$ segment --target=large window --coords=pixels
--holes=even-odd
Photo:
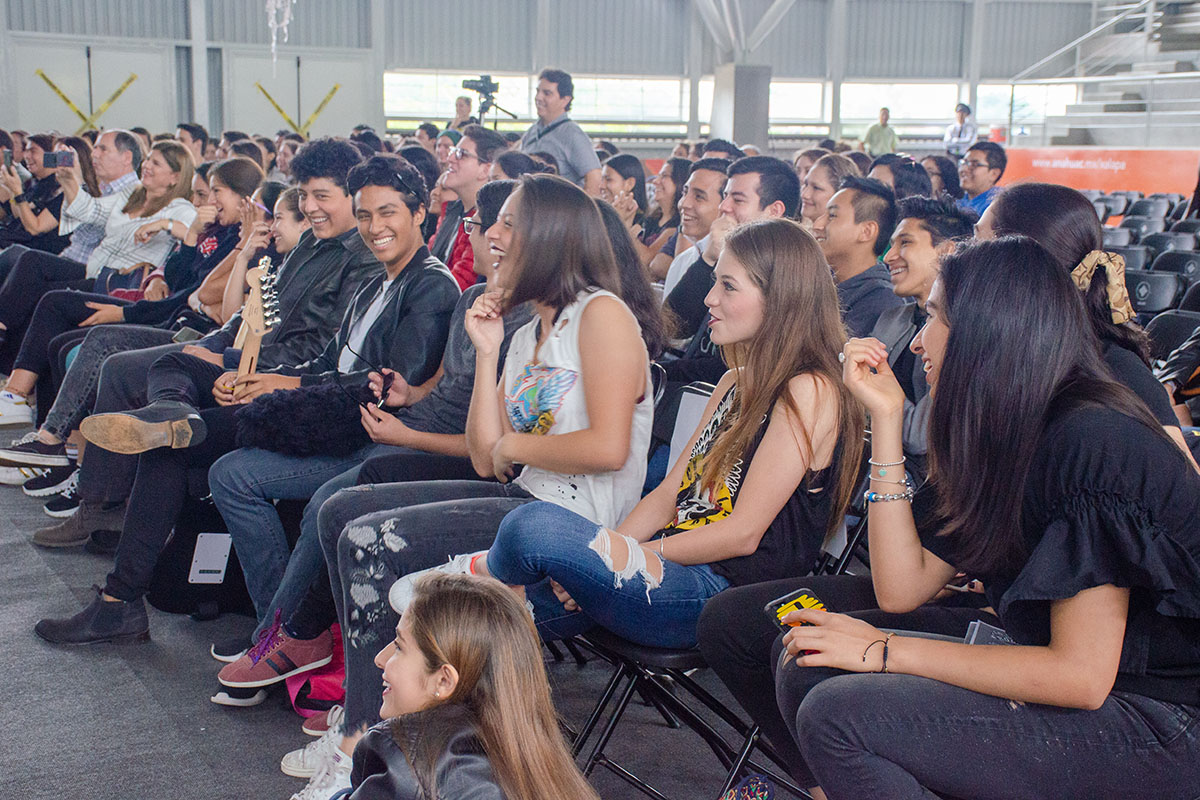
[[[981,84],[978,88],[978,107],[975,115],[977,120],[1007,124],[1010,110],[1010,96],[1013,100],[1012,115],[1014,123],[1042,121],[1049,116],[1060,116],[1066,114],[1066,107],[1077,102],[1078,88],[1077,84],[1027,85],[1012,87],[1007,84]]]
[[[819,121],[824,118],[823,100],[824,96],[824,85],[818,82],[775,81],[771,82],[769,90],[769,118],[772,123],[805,122]]]
[[[958,100],[958,83],[844,83],[841,88],[841,118],[845,121],[862,121],[869,124],[877,120],[880,108],[887,107],[893,120],[930,120],[953,119],[953,110]]]
[[[437,120],[454,118],[455,98],[464,95],[473,98],[473,114],[478,110],[478,95],[462,87],[463,80],[479,78],[479,74],[438,73],[432,72],[385,72],[384,77],[384,109],[386,117],[410,120]],[[526,75],[492,75],[500,87],[496,95],[496,103],[525,119],[532,116],[530,78]]]

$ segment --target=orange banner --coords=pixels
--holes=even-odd
[[[1016,148],[1007,150],[1008,164],[1002,183],[1006,185],[1023,181],[1036,181],[1056,183],[1083,190],[1092,189],[1106,191],[1129,190],[1140,191],[1147,195],[1157,192],[1173,192],[1190,196],[1196,188],[1200,163],[1200,150],[1123,150],[1089,147],[1052,147],[1048,148]]]

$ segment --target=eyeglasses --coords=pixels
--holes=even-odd
[[[985,168],[989,168],[988,162],[970,161],[964,158],[958,162],[960,167],[964,167],[970,169]]]
[[[396,178],[405,192],[411,195],[419,201],[421,197],[421,193],[411,187],[411,186],[399,172],[393,172]]]
[[[465,232],[469,234],[475,233],[483,230],[482,222],[477,219],[468,217],[463,219],[462,222]]]
[[[352,348],[347,341],[344,346],[346,350],[366,364],[370,370],[380,375],[382,379],[382,384],[380,398],[375,407],[381,407],[388,394],[395,378],[394,374],[385,372]],[[367,409],[371,404],[353,393],[342,384],[340,372],[334,372],[334,382],[342,392],[356,404]]]
[[[256,201],[252,201],[252,204],[257,208],[262,211],[265,223],[273,220],[274,216],[271,210],[261,203]]]
[[[483,159],[475,153],[470,152],[459,146],[451,148],[448,152],[448,155],[456,159],[461,159],[466,157],[470,157],[474,158],[481,163],[491,163]]]

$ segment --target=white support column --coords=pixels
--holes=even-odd
[[[24,124],[20,118],[20,109],[16,107],[16,95],[12,88],[20,78],[14,74],[14,68],[11,55],[12,50],[11,39],[7,25],[8,13],[8,0],[0,0],[0,107],[6,110],[6,124],[11,127],[20,127]],[[34,79],[32,75],[24,79]]]
[[[210,130],[208,63],[208,43],[206,15],[208,0],[188,0],[191,64],[192,121]]]
[[[981,79],[987,8],[987,0],[973,0],[971,11],[971,25],[965,77],[967,82],[967,103],[973,111],[977,111],[978,99],[978,87]]]
[[[848,0],[830,0],[826,39],[827,73],[831,86],[831,102],[830,137],[836,140],[841,137],[841,90],[846,71],[846,56],[848,44]]]
[[[695,6],[688,6],[689,34],[686,57],[687,61],[686,72],[689,83],[689,105],[687,123],[687,138],[694,141],[699,138],[701,121],[699,117],[699,104],[700,84],[703,68],[703,23]]]
[[[386,48],[387,24],[384,0],[371,0],[369,12],[369,26],[372,55],[371,59],[372,67],[373,93],[376,98],[371,122],[377,131],[385,132],[388,128],[384,106],[384,74],[386,67]]]

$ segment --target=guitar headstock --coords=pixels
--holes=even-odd
[[[242,318],[248,324],[250,331],[259,336],[264,334],[280,321],[277,288],[277,274],[270,270],[271,263],[269,257],[265,256],[259,260],[257,267],[248,270],[246,279],[249,286],[249,292],[242,310]]]

